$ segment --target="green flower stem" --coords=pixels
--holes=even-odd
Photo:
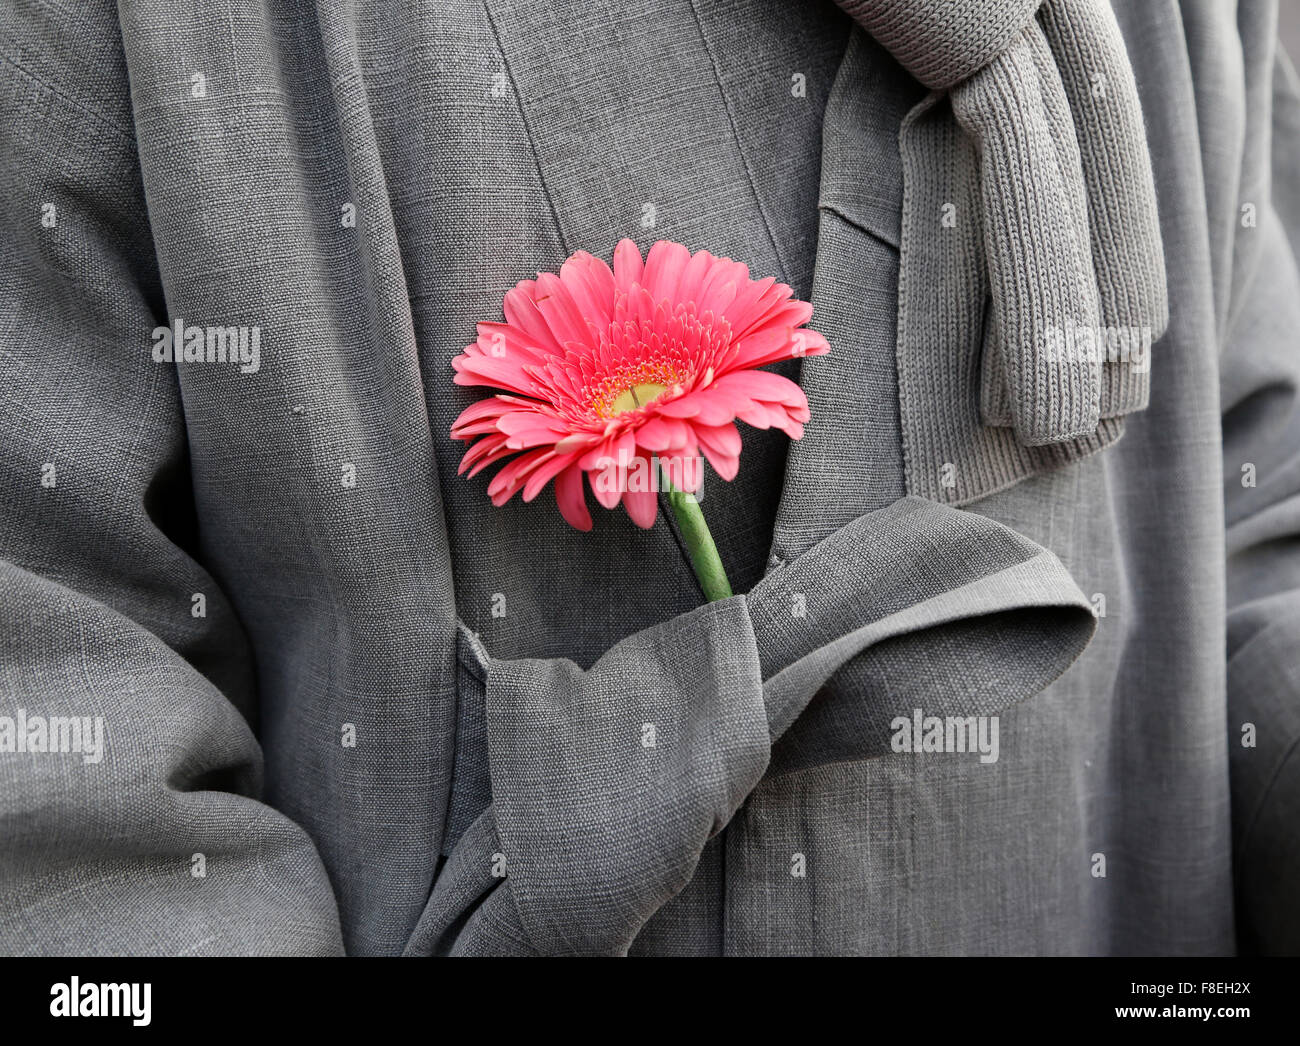
[[[733,593],[715,544],[695,496],[675,489],[670,489],[667,494],[693,567],[707,600],[711,602],[729,598]]]

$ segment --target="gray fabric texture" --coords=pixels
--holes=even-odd
[[[975,141],[941,98],[830,0],[285,4],[91,0],[74,9],[39,1],[0,9],[0,359],[0,715],[101,717],[104,756],[0,751],[0,951],[37,954],[1205,954],[1299,950],[1297,518],[1300,94],[1274,43],[1271,2],[1116,4],[1154,175],[1170,309],[1144,393],[1086,438],[1032,447],[980,412],[995,359],[983,223],[959,221],[946,245],[907,202],[922,191],[982,213]],[[514,284],[582,249],[608,257],[622,235],[730,254],[810,299],[832,355],[783,366],[806,389],[814,416],[803,441],[748,430],[737,481],[705,480],[703,506],[739,596],[708,608],[670,526],[644,530],[600,510],[588,535],[571,530],[546,499],[492,508],[482,478],[460,479],[449,425],[477,394],[452,384],[450,362]],[[999,717],[1001,757],[892,749],[892,718],[915,708],[929,715]],[[260,366],[154,362],[151,331],[174,322],[261,330]],[[909,163],[911,134],[963,160],[959,179]],[[1037,16],[1078,128],[1063,39],[1046,10]],[[949,352],[918,354],[916,332],[947,315]],[[966,52],[980,78],[1011,35]]]

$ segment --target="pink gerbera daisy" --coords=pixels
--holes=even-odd
[[[759,428],[777,427],[798,440],[810,415],[805,395],[795,382],[758,368],[788,357],[822,355],[830,350],[823,336],[803,326],[811,316],[811,304],[792,298],[792,289],[769,278],[755,282],[744,264],[662,240],[654,245],[644,260],[634,242],[624,238],[615,249],[613,267],[585,252],[576,252],[554,273],[522,281],[504,297],[504,323],[479,322],[477,341],[453,360],[457,384],[490,386],[505,391],[466,408],[451,428],[452,438],[473,441],[458,470],[472,475],[495,462],[516,454],[491,480],[487,492],[498,507],[519,491],[529,502],[554,478],[557,504],[564,518],[581,531],[593,526],[583,493],[586,476],[598,501],[611,510],[621,502],[635,524],[650,528],[658,514],[656,493],[619,481],[618,477],[649,471],[650,457],[679,462],[705,457],[725,481],[737,475],[741,445],[736,419]],[[688,492],[699,488],[700,469],[673,470],[673,484]]]

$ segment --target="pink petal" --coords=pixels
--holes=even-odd
[[[499,507],[511,498],[523,483],[530,471],[554,455],[550,450],[539,450],[527,453],[515,458],[509,462],[495,475],[489,483],[487,491],[494,504]]]
[[[729,423],[738,415],[739,411],[749,405],[750,401],[745,397],[719,388],[715,386],[693,394],[700,409],[697,415],[692,419],[696,423],[708,426],[716,426]]]
[[[727,371],[756,368],[779,360],[793,358],[794,332],[790,327],[761,327],[743,338],[737,340],[734,344],[736,351],[735,355],[727,366]]]
[[[715,427],[699,425],[693,426],[695,434],[702,446],[706,449],[722,455],[735,457],[739,455],[742,447],[742,439],[734,423]]]
[[[775,284],[774,278],[768,277],[763,280],[751,282],[740,287],[735,299],[722,313],[736,332],[743,333],[746,326],[761,314],[758,308],[761,299]]]
[[[712,465],[719,478],[724,479],[729,483],[740,473],[740,459],[709,450],[705,446],[705,456],[708,460],[708,464]]]
[[[451,431],[454,439],[460,427],[485,418],[491,418],[513,409],[509,402],[498,396],[492,396],[475,402],[463,410],[454,423]]]
[[[707,312],[720,317],[735,298],[741,284],[735,281],[728,281],[706,290],[697,302],[697,307],[702,315]]]
[[[612,509],[618,505],[623,495],[623,478],[616,459],[610,458],[604,468],[591,469],[591,483],[592,491],[598,502],[607,509]]]
[[[803,433],[803,426],[798,418],[791,413],[792,409],[781,405],[766,403],[754,403],[751,407],[737,415],[738,419],[756,428],[763,429],[773,428],[783,431],[793,439],[800,439]]]
[[[774,282],[763,290],[751,307],[744,314],[728,313],[728,319],[732,322],[734,331],[740,336],[750,333],[760,327],[773,322],[779,322],[777,318],[784,306],[791,299],[792,289],[786,285]]]
[[[670,441],[668,450],[673,451],[682,450],[693,443],[692,430],[691,426],[682,421],[675,419],[663,419],[670,430]]]
[[[623,497],[623,504],[632,522],[640,528],[647,529],[653,526],[657,516],[658,502],[657,495],[652,491],[627,491]]]
[[[556,341],[563,345],[574,343],[586,346],[591,344],[592,339],[585,320],[567,286],[554,274],[544,273],[539,275],[537,283],[538,295],[535,304],[545,318]]]
[[[657,303],[665,299],[675,301],[676,291],[682,274],[690,260],[689,250],[681,244],[662,240],[655,243],[647,254],[643,284],[653,300]]]
[[[825,355],[830,351],[829,345],[824,337],[815,331],[805,328],[793,329],[761,326],[736,343],[736,356],[728,365],[728,370],[759,367],[786,359]]]
[[[763,430],[771,427],[770,417],[767,406],[761,403],[746,400],[745,406],[736,412],[736,418],[755,428]]]
[[[665,420],[652,417],[635,428],[635,437],[638,445],[652,452],[668,450],[672,445],[675,430]]]
[[[585,321],[593,323],[599,328],[606,327],[612,318],[615,286],[613,273],[605,262],[585,252],[576,252],[561,266],[560,279],[569,290],[578,311]]]
[[[508,436],[538,439],[547,439],[554,444],[571,433],[571,428],[563,421],[534,412],[515,411],[502,415],[496,422],[496,428]]]
[[[795,331],[795,339],[802,342],[802,352],[795,355],[810,356],[827,355],[830,351],[829,344],[825,337],[816,331],[808,328],[803,328]]]
[[[797,421],[789,420],[786,424],[779,426],[787,435],[791,439],[796,441],[801,439],[804,432],[804,426]]]
[[[478,338],[474,345],[466,350],[491,357],[509,356],[519,358],[521,362],[541,362],[546,356],[520,328],[507,323],[481,322],[477,325]]]
[[[454,438],[463,440],[499,431],[496,426],[496,419],[489,418],[475,423],[458,427],[452,434]]]
[[[518,361],[508,358],[459,355],[452,360],[453,368],[457,371],[454,381],[460,385],[488,385],[513,391],[526,396],[534,390],[535,382],[521,367]]]
[[[552,333],[549,325],[534,301],[535,285],[534,281],[522,281],[505,295],[503,308],[507,323],[520,329],[527,338],[545,353],[562,354],[561,346]]]
[[[511,435],[507,440],[506,445],[515,450],[521,450],[541,446],[548,446],[559,454],[558,445],[562,434],[551,430],[536,428]]]
[[[701,410],[700,405],[694,393],[689,393],[671,400],[662,403],[656,402],[657,413],[663,417],[684,418],[691,418],[697,416]]]
[[[542,463],[531,472],[523,488],[522,499],[526,503],[532,501],[540,492],[546,483],[569,467],[573,462],[573,455],[558,455]]]
[[[466,473],[466,478],[472,478],[484,469],[507,457],[518,452],[503,445],[496,445],[496,449],[482,458],[478,459],[476,464]],[[480,441],[484,444],[488,441]]]
[[[783,301],[761,316],[747,328],[739,332],[739,336],[744,337],[755,333],[770,326],[787,327],[795,328],[804,325],[812,316],[813,308],[811,304],[802,300],[794,299]]]
[[[614,254],[614,272],[616,288],[621,291],[628,292],[634,284],[642,283],[644,269],[641,254],[635,243],[631,239],[623,238],[617,245]]]
[[[585,502],[584,491],[584,471],[575,464],[570,464],[555,480],[555,494],[557,505],[564,519],[571,525],[580,531],[586,532],[592,529],[592,519]]]
[[[718,474],[724,480],[730,482],[738,474],[739,460],[738,456],[727,455],[710,448],[708,444],[701,443],[705,456]]]
[[[614,460],[616,456],[613,440],[605,440],[590,449],[578,459],[577,465],[588,472],[604,467],[600,463],[602,459]]]
[[[723,310],[734,298],[738,290],[749,282],[749,269],[742,263],[734,262],[729,257],[718,260],[704,280],[697,306],[701,314],[709,311],[721,317]]]
[[[487,454],[504,448],[505,440],[504,436],[479,440],[466,451],[458,467],[458,474],[462,473],[471,465]]]
[[[579,461],[579,466],[588,471],[598,470],[604,467],[600,462],[601,457],[617,464],[620,458],[629,463],[636,453],[636,446],[633,432],[629,429],[624,429],[587,453]]]
[[[692,255],[681,276],[676,292],[676,300],[683,302],[697,302],[702,295],[704,280],[718,260],[707,250],[700,250]]]
[[[773,372],[754,370],[731,371],[716,381],[714,387],[717,391],[772,403],[783,403],[793,406],[806,405],[806,398],[801,388],[787,378]]]

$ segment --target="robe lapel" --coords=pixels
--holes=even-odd
[[[831,354],[803,361],[800,380],[813,414],[802,440],[790,446],[772,545],[772,564],[795,557],[855,517],[904,496],[895,350],[899,229],[903,187],[897,135],[903,117],[925,92],[866,33],[855,28],[829,97],[823,125],[818,241],[812,295],[814,309],[811,325],[829,339]]]

